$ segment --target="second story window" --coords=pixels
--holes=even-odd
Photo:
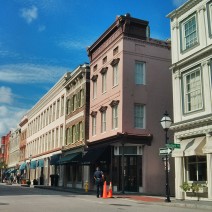
[[[99,72],[102,74],[102,93],[105,93],[107,89],[107,69],[109,68],[105,67],[107,68],[101,68],[103,69]]]
[[[134,126],[135,128],[139,128],[143,129],[144,127],[144,120],[145,110],[145,106],[143,104],[139,104],[138,103],[134,104]]]
[[[95,136],[96,134],[96,123],[97,117],[96,119],[97,112],[96,111],[92,111],[91,115],[92,119],[92,136]]]
[[[103,106],[100,108],[101,116],[101,133],[107,132],[106,131],[106,114],[107,106]]]
[[[118,58],[116,59],[114,59],[111,63],[112,68],[113,66],[113,80],[112,78],[113,82],[112,80],[113,84],[113,87],[118,85],[118,79],[119,81],[118,76],[118,68],[119,60],[121,59]]]
[[[93,93],[93,98],[94,100],[97,96],[97,81],[98,75],[93,75],[93,77],[91,79],[93,83],[93,88],[92,95]]]
[[[201,73],[200,68],[195,68],[195,69],[190,71],[190,72],[184,74],[183,77],[184,96],[184,110],[186,113],[198,110],[203,108],[203,103],[202,88]]]
[[[140,85],[146,84],[145,83],[145,64],[144,62],[140,62],[136,61],[135,64],[135,75],[134,73],[135,77],[135,84]]]
[[[182,51],[186,50],[192,47],[198,43],[198,39],[197,24],[197,19],[196,15],[192,15],[192,16],[188,18],[183,22],[182,21],[181,28],[181,35]]]

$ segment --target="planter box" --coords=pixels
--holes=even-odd
[[[208,191],[208,187],[203,187],[199,188],[198,194],[199,193],[207,193]]]

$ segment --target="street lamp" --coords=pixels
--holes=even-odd
[[[30,153],[29,160],[30,160],[29,167],[29,182],[30,180],[30,176],[31,166],[30,168],[31,164],[32,156]]]
[[[165,144],[167,144],[168,140],[167,133],[170,127],[172,122],[171,119],[168,114],[167,111],[164,114],[164,115],[160,122],[161,122],[161,124],[165,132]],[[170,197],[169,179],[168,166],[168,155],[165,155],[165,164],[166,180],[166,198],[165,202],[171,202]]]

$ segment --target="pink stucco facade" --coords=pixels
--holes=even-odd
[[[165,146],[164,132],[160,124],[160,121],[166,109],[172,116],[172,103],[171,74],[169,67],[171,63],[170,44],[166,42],[152,39],[148,37],[148,22],[132,18],[129,16],[122,16],[117,18],[115,22],[103,34],[88,50],[90,58],[91,81],[90,98],[90,111],[91,115],[90,122],[89,140],[88,144],[95,144],[105,143],[110,140],[112,164],[116,160],[115,147],[123,145],[122,138],[116,137],[121,134],[127,135],[124,142],[126,147],[137,146],[143,150],[136,156],[136,169],[143,170],[137,174],[140,182],[136,184],[137,188],[136,191],[152,194],[164,194],[165,190],[165,177],[164,166],[161,156],[159,156],[159,149]],[[136,128],[134,114],[135,104],[144,105],[144,119],[142,128]],[[143,71],[144,84],[135,84],[135,61],[144,63],[144,73]],[[118,125],[114,130],[113,123],[112,106],[115,101],[118,105]],[[118,64],[118,82],[116,86],[113,86],[113,70],[114,64]],[[102,122],[101,109],[106,110],[106,129],[103,133],[101,127]],[[106,89],[102,93],[103,76],[103,70],[106,70]],[[93,133],[92,113],[96,115],[96,134]],[[119,176],[119,181],[116,182],[117,186],[117,190],[121,190],[121,176]],[[97,92],[95,97],[93,96],[94,82],[97,84]],[[174,193],[172,180],[171,183],[171,193]],[[171,169],[170,177],[174,176]]]

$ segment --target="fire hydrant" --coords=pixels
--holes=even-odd
[[[88,192],[88,181],[86,181],[84,186],[85,188],[85,192]]]

